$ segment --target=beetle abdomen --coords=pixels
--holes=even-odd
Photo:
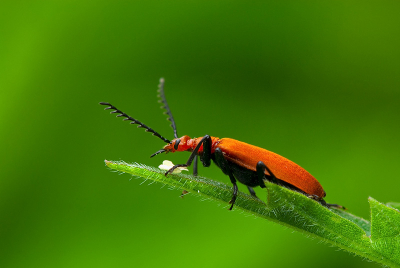
[[[229,138],[224,138],[219,140],[218,146],[222,151],[227,160],[245,168],[256,171],[256,166],[259,161],[264,162],[277,178],[294,186],[309,195],[315,195],[322,199],[326,195],[321,185],[312,175],[300,166],[284,157],[272,152],[259,147],[255,146]],[[266,170],[265,175],[270,175]]]

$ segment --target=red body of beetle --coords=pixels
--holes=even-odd
[[[319,199],[325,198],[326,194],[321,185],[312,175],[300,166],[284,157],[272,152],[259,147],[248,144],[243,142],[228,138],[224,138],[220,139],[215,137],[211,137],[212,141],[211,154],[213,154],[216,148],[220,148],[228,161],[255,172],[257,163],[261,161],[265,163],[277,178],[294,186],[305,193],[311,196],[315,196]],[[202,138],[196,138],[192,139],[188,136],[182,136],[176,150],[174,150],[176,139],[172,140],[170,144],[166,145],[164,148],[166,152],[187,151],[192,152],[196,147]],[[201,156],[203,152],[202,144],[198,151]],[[269,176],[268,170],[264,173]]]

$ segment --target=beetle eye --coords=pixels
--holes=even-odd
[[[180,144],[180,139],[178,139],[175,141],[174,148],[176,151],[178,148],[179,142]]]

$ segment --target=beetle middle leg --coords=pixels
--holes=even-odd
[[[215,161],[220,168],[223,172],[224,174],[228,175],[233,185],[233,194],[231,199],[229,202],[230,206],[229,210],[232,210],[236,200],[238,191],[238,187],[236,183],[236,180],[232,173],[232,171],[227,160],[225,158],[220,148],[216,148],[214,152],[215,160]]]
[[[256,194],[253,188],[249,186],[247,186],[248,189],[250,193],[253,197],[258,198],[256,195]]]

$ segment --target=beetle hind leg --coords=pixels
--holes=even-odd
[[[348,210],[347,209],[347,208],[343,206],[336,204],[325,203],[327,204],[325,205],[329,208],[334,207],[338,209]]]
[[[266,171],[271,175],[267,178],[273,183],[278,184],[278,179],[276,177],[268,167],[261,161],[259,161],[256,166],[256,170],[259,181],[259,184],[261,188],[265,188],[266,187],[264,181],[264,179],[266,179],[265,171]]]
[[[318,196],[314,195],[309,195],[308,197],[311,199],[313,199],[320,203],[322,205],[328,208],[334,207],[335,208],[340,209],[347,210],[347,208],[343,206],[336,204],[332,204],[328,203],[327,204],[325,200],[319,198]]]
[[[322,205],[327,207],[328,208],[334,207],[335,208],[340,209],[347,210],[346,207],[342,206],[338,204],[334,204],[326,203],[325,200],[321,199],[320,202]]]

